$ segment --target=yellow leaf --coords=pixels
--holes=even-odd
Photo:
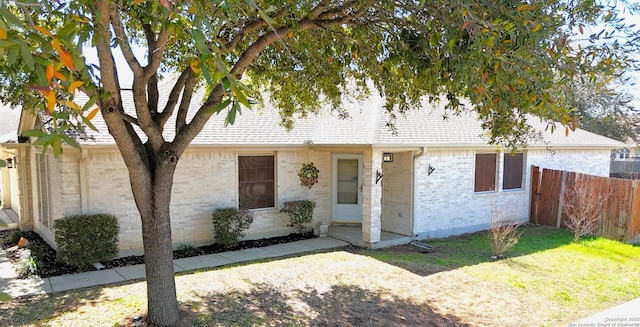
[[[68,90],[70,93],[74,92],[77,88],[83,85],[85,83],[82,81],[76,81],[72,83],[71,83]]]
[[[99,111],[99,108],[94,108],[87,116],[86,118],[89,120],[91,120],[96,116]]]
[[[76,110],[81,110],[81,107],[73,101],[66,100],[62,103],[69,108]]]
[[[34,28],[39,32],[47,36],[51,37],[52,35],[48,30],[40,26],[35,26]]]
[[[76,70],[75,65],[75,63],[71,54],[61,47],[58,49],[58,53],[61,60],[64,64],[66,66],[71,70],[74,71]]]
[[[528,9],[530,5],[528,4],[524,4],[518,7],[518,11],[522,11]]]
[[[565,127],[565,136],[568,136],[569,134],[569,127]]]
[[[62,48],[61,47],[58,39],[56,38],[54,38],[51,42],[52,46],[58,50]]]
[[[539,31],[541,27],[541,23],[537,23],[537,25],[532,29],[532,33],[533,31],[534,33],[538,31],[538,29]]]
[[[67,80],[65,76],[58,72],[54,72],[54,78],[55,76],[58,80],[63,81]]]
[[[7,38],[7,31],[4,29],[0,28],[0,40],[8,39]]]
[[[135,0],[134,3],[134,5],[137,5],[145,1],[146,0]]]
[[[52,64],[49,64],[46,69],[46,79],[48,83],[51,83],[53,78],[54,73],[54,69]]]
[[[199,66],[200,62],[199,60],[192,60],[190,64],[190,67],[192,71],[196,74],[199,74],[201,70],[201,69],[197,67]]]
[[[55,92],[51,91],[47,94],[47,111],[50,113],[52,113],[55,107],[56,101],[56,97]]]
[[[287,35],[288,38],[292,38],[293,36],[293,32],[294,31],[290,30]]]

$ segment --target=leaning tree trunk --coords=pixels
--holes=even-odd
[[[148,309],[147,322],[159,326],[172,326],[178,321],[180,316],[176,294],[171,236],[170,206],[173,177],[177,161],[176,156],[170,159],[158,160],[156,167],[150,174],[152,178],[150,187],[132,188],[138,209],[140,213],[142,222],[142,232],[147,283]],[[129,178],[141,178],[132,174]]]

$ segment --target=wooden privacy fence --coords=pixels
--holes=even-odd
[[[640,179],[640,160],[612,160],[610,164],[610,177],[630,179]]]
[[[545,169],[541,172],[538,166],[532,166],[531,201],[530,222],[532,223],[560,228],[564,228],[567,217],[562,210],[564,196],[568,188],[573,187],[577,178],[594,194],[593,199],[602,203],[602,216],[598,223],[597,235],[627,243],[640,243],[640,181],[626,179],[610,178],[557,170]]]

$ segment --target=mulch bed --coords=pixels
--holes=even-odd
[[[37,265],[37,270],[36,275],[43,278],[58,276],[62,275],[97,270],[93,267],[79,268],[61,262],[56,259],[56,251],[49,246],[37,233],[31,232],[21,232],[22,236],[26,238],[29,242],[28,248]],[[179,249],[173,252],[174,259],[190,257],[251,248],[255,248],[308,239],[318,237],[311,233],[293,233],[286,236],[242,241],[235,246],[226,248],[217,244],[213,244],[200,247],[183,246]],[[6,251],[7,256],[16,268],[21,255],[26,250],[17,248],[16,243],[12,242],[10,235],[13,231],[7,230],[5,231],[0,231],[0,248]],[[108,261],[100,262],[107,268],[122,267],[131,265],[144,264],[144,256],[128,256],[126,257],[118,258]]]

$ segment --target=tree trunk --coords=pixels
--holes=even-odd
[[[142,223],[142,232],[147,283],[148,309],[147,322],[159,326],[170,326],[175,324],[180,317],[176,293],[171,234],[170,209],[171,193],[176,160],[168,164],[166,160],[157,163],[156,169],[152,174],[153,178],[151,190],[140,189],[134,190],[134,195],[138,200],[144,199],[143,203],[136,200]],[[149,192],[152,196],[146,195],[136,196],[135,192]]]

